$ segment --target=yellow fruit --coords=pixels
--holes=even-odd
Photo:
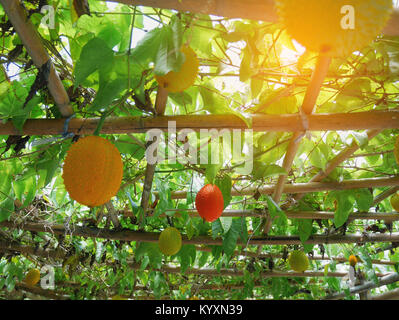
[[[351,255],[350,255],[348,260],[350,265],[354,267],[357,263],[358,261],[356,257],[357,256]]]
[[[392,206],[395,211],[399,212],[399,194],[397,193],[395,193],[390,199],[391,206]]]
[[[397,163],[399,166],[399,135],[396,139],[394,147],[394,155]]]
[[[182,244],[182,238],[180,233],[176,228],[172,227],[169,227],[164,230],[160,234],[158,242],[160,250],[163,254],[171,256],[179,252],[181,248]]]
[[[197,76],[199,67],[199,61],[195,53],[191,48],[187,46],[183,46],[181,50],[185,56],[185,60],[178,72],[171,71],[165,75],[161,76],[156,75],[155,77],[158,84],[165,88],[169,92],[173,93],[177,92],[181,92],[193,85]]]
[[[306,255],[303,251],[296,250],[292,252],[291,252],[288,259],[289,264],[292,270],[296,271],[297,272],[303,272],[308,269],[309,265],[308,257]]]
[[[371,43],[381,32],[389,18],[392,8],[392,0],[276,0],[275,2],[277,11],[281,21],[291,36],[309,50],[317,52],[323,52],[328,55],[334,57],[346,57],[356,50],[360,50]]]
[[[63,169],[63,178],[65,187],[71,198],[84,205],[91,207],[99,206],[107,202],[118,192],[123,176],[123,163],[119,151],[112,143],[105,139],[98,136],[88,136],[80,139],[70,147],[67,153]]]
[[[40,271],[37,269],[30,269],[26,275],[25,280],[24,280],[27,285],[33,286],[37,284],[39,282],[40,278]]]

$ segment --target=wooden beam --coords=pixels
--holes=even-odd
[[[264,21],[269,22],[277,22],[278,18],[274,6],[274,0],[265,0],[261,1],[257,0],[248,0],[244,1],[240,0],[165,0],[107,0],[107,1],[123,3],[128,5],[139,6],[138,5],[164,9],[171,9],[179,11],[185,11],[204,14],[213,15],[229,18],[238,18]],[[395,10],[391,16],[391,18],[383,31],[384,34],[390,36],[395,36],[399,35],[399,11]]]
[[[226,114],[224,115],[186,115],[174,116],[106,118],[100,133],[107,134],[144,133],[151,129],[159,129],[166,132],[170,121],[176,122],[176,130],[189,129],[198,132],[202,129],[237,129],[244,130],[249,128],[238,116]],[[309,126],[308,131],[366,130],[371,129],[375,130],[394,129],[399,129],[399,111],[374,111],[351,113],[325,114],[313,114],[308,116]],[[251,129],[255,132],[283,131],[288,132],[303,132],[303,126],[301,122],[301,117],[297,114],[271,115],[259,115],[250,116],[253,124]],[[17,130],[10,121],[0,123],[0,135],[57,135],[63,131],[64,119],[28,119],[24,125],[22,133]],[[74,118],[69,122],[69,132],[82,135],[94,133],[100,120],[99,118]]]

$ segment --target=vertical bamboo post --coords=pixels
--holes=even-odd
[[[70,117],[74,113],[67,93],[57,73],[53,64],[42,43],[40,36],[35,29],[31,21],[27,18],[26,13],[19,0],[0,0],[1,3],[9,19],[21,40],[28,53],[31,57],[36,67],[40,68],[48,62],[50,65],[50,70],[47,81],[47,86],[51,94],[63,117]]]
[[[156,166],[156,162],[155,164],[147,164],[145,174],[145,178],[143,188],[143,192],[141,202],[141,206],[143,209],[143,215],[145,216],[147,213],[149,203],[149,199],[151,191],[154,175]],[[158,86],[158,89],[155,104],[155,110],[157,116],[161,116],[164,114],[166,106],[168,94],[167,90],[161,86]],[[155,151],[153,156],[157,156]]]
[[[313,111],[322,86],[324,80],[327,74],[332,58],[324,54],[320,53],[308,87],[305,96],[303,103],[301,107],[301,111],[306,121],[306,116],[312,113]],[[277,203],[279,203],[281,196],[283,192],[286,179],[292,167],[293,162],[300,143],[303,136],[301,133],[295,133],[291,140],[283,162],[283,167],[288,174],[280,175],[273,195],[273,200]],[[263,233],[267,234],[270,230],[272,224],[272,220],[269,216],[265,221]]]

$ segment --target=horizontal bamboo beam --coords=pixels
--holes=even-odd
[[[9,243],[5,241],[0,241],[0,252],[19,252],[23,254],[28,254],[48,259],[48,258],[57,259],[63,259],[66,257],[66,253],[61,250],[48,249],[44,250],[40,248],[35,248],[31,246]],[[256,252],[242,251],[236,250],[234,253],[235,256],[244,256],[258,258],[267,258],[280,259],[284,256],[280,253],[262,254],[258,255]],[[328,261],[332,260],[341,263],[349,262],[346,258],[342,257],[333,257],[331,258],[327,256],[308,256],[309,260]],[[393,261],[382,260],[376,259],[372,259],[371,262],[378,265],[394,265],[397,263]],[[213,250],[209,247],[196,246],[197,251],[211,252]]]
[[[157,270],[167,273],[188,274],[200,275],[211,276],[222,276],[239,277],[244,276],[244,272],[242,270],[224,269],[219,270],[206,268],[202,269],[194,268],[187,269],[185,273],[182,272],[180,267],[175,267],[163,266],[162,268]],[[260,273],[260,278],[273,278],[284,277],[288,278],[295,277],[343,277],[347,276],[347,272],[330,272],[326,273],[322,272],[315,272],[311,271],[299,272],[287,271],[289,272],[281,271],[266,271]],[[141,265],[136,263],[130,266],[136,270],[141,270]],[[383,276],[386,274],[382,274],[379,276]]]
[[[351,145],[345,148],[340,152],[331,160],[329,161],[324,170],[321,170],[308,181],[310,182],[318,182],[329,176],[334,169],[346,160],[356,152],[360,147],[355,141]],[[377,136],[383,130],[367,130],[368,140],[370,140]],[[293,198],[297,201],[303,198],[306,194],[298,194]]]
[[[67,229],[62,225],[55,225],[36,223],[31,223],[17,224],[11,220],[0,223],[1,226],[13,229],[20,229],[28,231],[43,232],[48,232],[54,234],[65,234],[90,238],[98,238],[123,241],[158,242],[159,233],[127,230],[113,230],[90,227],[84,227],[72,225]],[[303,243],[307,244],[323,244],[346,243],[356,243],[358,244],[372,242],[399,242],[399,233],[385,234],[363,234],[341,235],[337,234],[331,235],[312,235],[308,240]],[[298,236],[266,236],[256,237],[254,236],[246,242],[239,240],[237,246],[258,245],[301,245],[302,243]],[[206,245],[216,245],[221,246],[224,240],[220,238],[214,238],[207,236],[199,236],[189,239],[183,235],[183,244]]]
[[[399,186],[399,175],[394,177],[382,178],[374,178],[351,180],[345,180],[341,182],[314,182],[308,183],[286,184],[284,188],[284,192],[289,194],[302,193],[316,192],[336,190],[343,190],[363,188],[373,188],[391,186]],[[232,189],[231,194],[233,196],[240,196],[253,195],[257,192],[261,194],[272,194],[274,190],[275,186],[271,185],[268,185],[255,188],[253,187],[236,187]],[[171,195],[172,199],[187,199],[187,192],[186,190],[172,192]]]
[[[15,285],[15,289],[25,291],[33,294],[36,295],[42,296],[49,299],[58,300],[67,300],[71,299],[68,296],[61,293],[57,291],[46,289],[44,289],[39,286],[31,286],[24,283],[18,283]]]
[[[399,288],[395,289],[381,294],[379,295],[372,296],[368,299],[373,300],[399,300]]]
[[[234,252],[234,256],[251,257],[263,259],[262,258],[270,259],[268,258],[277,259],[282,259],[284,254],[278,253],[263,254],[259,254],[256,252],[252,252],[244,250],[237,250]],[[348,259],[341,257],[333,257],[331,258],[327,256],[319,256],[313,255],[315,256],[308,255],[308,259],[311,260],[325,261],[329,261],[333,260],[339,263],[343,263],[348,262]],[[397,263],[393,261],[382,260],[376,259],[371,259],[372,264],[381,265],[387,265],[392,266]],[[197,246],[196,249],[198,251],[212,252],[212,248],[208,247]]]
[[[44,47],[39,35],[31,21],[27,18],[25,9],[21,6],[21,1],[13,0],[0,0],[1,3],[9,19],[27,51],[31,57],[35,65],[39,68],[50,61],[50,69],[47,81],[47,86],[53,98],[61,113],[64,117],[69,117],[74,113],[67,93],[53,65],[49,56]],[[58,133],[62,133],[62,129]]]
[[[264,21],[269,22],[277,22],[278,18],[274,6],[274,0],[265,0],[261,1],[257,0],[248,0],[244,1],[240,0],[165,0],[107,0],[109,1],[122,3],[136,6],[138,5],[164,9],[171,9],[179,11],[188,11],[193,13],[197,13],[220,16],[230,18],[238,18]],[[399,35],[399,11],[395,10],[383,32],[385,35],[394,36]]]
[[[360,293],[368,290],[380,287],[385,285],[394,283],[399,281],[399,275],[398,273],[394,273],[385,276],[380,279],[379,280],[377,284],[375,282],[371,281],[365,283],[355,287],[349,288],[349,293],[352,294]],[[338,293],[327,296],[324,300],[335,300],[343,298],[347,295],[343,291],[342,293]]]
[[[354,212],[349,215],[348,220],[374,220],[395,221],[399,221],[399,213],[395,212]],[[334,219],[334,212],[324,211],[284,211],[288,219],[310,219],[319,220],[330,219]],[[266,212],[259,210],[223,210],[223,217],[263,217]],[[198,216],[198,213],[196,209],[176,209],[172,210],[166,210],[171,216],[171,211],[177,211],[173,216],[177,217],[181,217],[181,212],[187,212],[188,215],[193,216]],[[128,211],[123,213],[127,217],[132,217],[135,215],[130,211]],[[168,214],[164,213],[159,216],[163,217]]]
[[[190,115],[145,117],[131,117],[107,118],[104,122],[100,133],[107,134],[144,133],[151,129],[159,129],[166,132],[172,123],[176,122],[176,130],[189,129],[198,132],[202,129],[237,129],[244,130],[248,128],[242,119],[234,115],[225,114],[223,115]],[[399,111],[370,111],[366,112],[327,114],[312,114],[308,116],[309,127],[307,131],[323,131],[381,129],[399,129]],[[256,132],[265,132],[269,131],[300,132],[304,130],[301,118],[298,114],[266,115],[257,114],[251,116],[252,124],[252,130]],[[23,135],[57,135],[63,132],[64,119],[28,119],[25,123],[23,129]],[[77,134],[93,134],[97,128],[100,120],[99,118],[91,118],[85,119],[77,118],[70,121],[68,131]],[[10,121],[0,123],[0,135],[16,135],[20,134]]]

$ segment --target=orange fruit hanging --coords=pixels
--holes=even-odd
[[[109,141],[99,136],[88,136],[80,139],[70,147],[66,156],[63,169],[63,178],[65,187],[68,192],[70,197],[81,204],[93,207],[101,205],[107,202],[118,192],[123,176],[123,165],[120,153],[116,147]]]
[[[185,56],[185,60],[181,67],[181,68],[178,72],[171,71],[165,75],[161,76],[156,75],[155,77],[158,84],[166,89],[167,91],[172,93],[181,92],[187,89],[194,84],[196,78],[198,73],[199,65],[199,61],[195,53],[191,48],[187,46],[182,46],[181,51]]]
[[[37,284],[39,282],[40,278],[40,271],[37,269],[30,269],[26,275],[24,282],[28,285],[33,286]]]
[[[350,255],[348,260],[350,265],[353,267],[357,264],[358,260],[357,260],[356,256],[352,255]]]
[[[224,210],[224,201],[222,193],[220,189],[215,185],[211,184],[207,184],[197,193],[195,201],[196,208],[200,216],[206,221],[211,222],[219,218]]]

